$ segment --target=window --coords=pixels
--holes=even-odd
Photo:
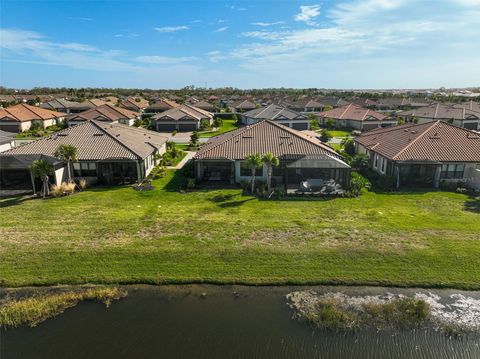
[[[463,177],[465,166],[464,164],[443,164],[442,167],[441,174],[441,178],[444,179],[458,179],[463,178]]]
[[[376,153],[374,156],[374,168],[378,168],[378,157],[379,157]]]
[[[384,173],[385,173],[386,168],[387,160],[382,157],[381,160],[381,172]]]
[[[240,165],[240,176],[245,176],[245,177],[253,175],[251,170],[248,166],[247,162],[241,162]],[[263,176],[263,167],[260,167],[256,169],[255,176]]]
[[[96,163],[94,162],[75,162],[73,163],[74,175],[76,177],[95,177],[97,176],[96,167]]]

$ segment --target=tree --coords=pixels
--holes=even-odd
[[[52,165],[45,160],[42,159],[33,161],[31,166],[30,169],[34,177],[40,177],[42,181],[43,188],[42,192],[43,194],[43,198],[45,198],[48,193],[48,180],[50,175],[53,175],[54,171],[53,165]]]
[[[54,155],[58,158],[67,163],[68,182],[70,183],[72,181],[71,168],[72,161],[77,161],[77,148],[72,145],[64,144],[59,146],[56,150]]]
[[[320,137],[321,142],[326,143],[332,138],[331,134],[326,130],[324,128],[321,132]]]
[[[278,166],[280,163],[279,159],[275,155],[271,153],[268,153],[264,155],[263,154],[262,161],[267,167],[267,189],[270,194],[271,186],[272,170],[273,166]]]
[[[246,160],[247,165],[251,170],[252,174],[251,185],[251,191],[253,195],[254,191],[255,187],[254,186],[256,169],[261,167],[263,163],[262,158],[260,154],[252,154],[248,156],[247,155]]]
[[[369,159],[367,155],[363,154],[356,154],[352,159],[350,162],[351,167],[360,171],[360,172],[364,172],[369,166]]]
[[[343,144],[344,152],[350,156],[354,156],[356,151],[355,149],[355,145],[354,141],[351,138],[347,138],[341,141],[342,146]]]
[[[327,127],[327,128],[331,130],[335,125],[335,120],[331,118],[328,118],[325,123]]]
[[[199,136],[197,131],[195,131],[191,134],[190,139],[190,147],[196,148],[198,145]]]

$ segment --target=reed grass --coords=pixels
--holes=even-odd
[[[80,302],[86,300],[96,300],[104,303],[108,307],[113,300],[117,300],[126,296],[128,291],[115,287],[101,287],[97,288],[91,288],[79,290],[56,293],[45,294],[26,298],[6,300],[0,306],[0,326],[7,327],[17,327],[23,325],[35,326],[49,318],[56,316],[62,313],[67,309],[75,306]]]

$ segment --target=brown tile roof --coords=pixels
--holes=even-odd
[[[369,131],[356,138],[355,141],[367,148],[391,160],[406,161],[475,162],[480,162],[480,135],[473,132],[447,123],[442,121],[434,121],[422,124],[407,124],[388,128]]]
[[[316,114],[316,116],[320,117],[344,120],[353,120],[358,121],[375,120],[379,121],[386,120],[387,116],[378,112],[362,107],[356,104],[351,103],[347,105],[332,109],[332,110],[321,112]]]
[[[241,100],[241,101],[231,104],[230,108],[231,107],[232,107],[238,110],[246,110],[255,109],[256,107],[255,103],[252,102],[248,100]]]
[[[323,144],[315,138],[304,134],[301,132],[271,121],[265,120],[255,124],[243,127],[238,129],[212,138],[199,149],[195,156],[195,159],[225,159],[234,160],[243,159],[251,154],[258,153],[262,154],[270,152],[279,157],[289,155],[326,155],[338,159],[343,159],[333,149]]]
[[[400,112],[396,115],[401,116],[412,116],[424,118],[428,118],[434,120],[440,119],[447,120],[451,119],[460,120],[464,120],[470,118],[480,118],[480,113],[461,107],[457,108],[446,104],[436,103],[431,105],[419,108],[412,110]]]
[[[15,121],[22,122],[34,120],[45,120],[52,119],[65,116],[65,114],[63,113],[25,104],[16,104],[18,105],[11,106],[4,109],[0,109],[0,121]]]
[[[118,121],[122,119],[132,119],[138,117],[139,115],[137,112],[131,111],[124,108],[117,107],[108,103],[103,105],[102,105],[80,113],[70,115],[66,117],[67,120],[72,121],[85,121],[96,120],[109,121],[113,122]]]
[[[156,132],[143,129],[115,123],[108,123],[97,121],[88,121],[88,122],[62,130],[51,135],[40,139],[36,141],[21,145],[3,153],[0,156],[15,155],[41,154],[50,156],[54,156],[56,149],[63,144],[70,144],[77,148],[79,160],[131,159],[143,159],[151,154],[165,143],[167,138],[160,135]]]
[[[128,109],[134,109],[137,111],[141,110],[149,106],[149,104],[147,100],[139,98],[139,101],[135,100],[137,99],[135,98],[130,97],[120,103],[122,106]]]

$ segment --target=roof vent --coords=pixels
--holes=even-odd
[[[64,136],[64,137],[69,135],[66,133],[59,133],[55,135],[58,136]]]
[[[243,135],[242,138],[253,138],[253,136],[251,135]]]
[[[93,136],[102,136],[105,134],[101,133],[97,133],[93,134]]]

